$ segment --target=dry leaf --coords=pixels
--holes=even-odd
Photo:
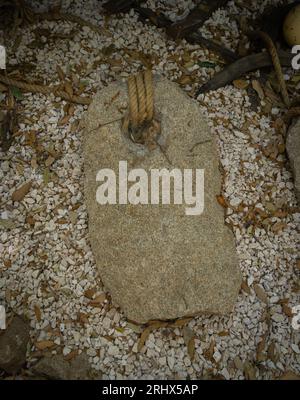
[[[248,361],[247,360],[244,364],[244,371],[245,379],[250,380],[255,380],[256,378],[256,372],[254,366]]]
[[[56,344],[52,341],[48,340],[46,340],[42,341],[36,342],[35,347],[39,350],[45,350],[45,349],[53,347]]]
[[[266,345],[267,333],[266,333],[261,337],[261,341],[258,343],[256,351],[256,358],[258,362],[260,362],[266,360],[266,355],[264,354],[264,350]]]
[[[195,337],[193,336],[189,341],[187,348],[188,350],[188,354],[189,356],[191,361],[193,361],[195,353]]]
[[[12,264],[11,261],[12,260],[6,259],[3,261],[3,263],[6,268],[10,268]]]
[[[35,224],[35,220],[32,215],[28,215],[25,220],[27,224],[28,223],[30,226],[34,226]]]
[[[89,323],[88,316],[88,314],[83,313],[79,312],[77,316],[77,319],[80,324],[84,326],[84,325]]]
[[[96,290],[94,287],[93,289],[89,289],[84,292],[84,296],[89,299],[92,300],[96,292]]]
[[[63,224],[67,224],[68,222],[68,220],[64,218],[61,218],[57,220],[56,223],[63,225]]]
[[[274,224],[271,229],[272,229],[272,231],[276,234],[283,230],[287,227],[287,224],[283,222],[278,222]]]
[[[241,289],[245,292],[250,295],[251,294],[251,290],[248,285],[246,281],[244,280],[243,280],[241,285]]]
[[[276,346],[274,342],[271,342],[271,343],[268,348],[267,352],[268,356],[268,358],[276,364],[278,360],[279,356],[276,353]]]
[[[213,338],[210,343],[209,348],[204,351],[204,357],[209,360],[214,361],[213,355],[214,353],[215,342]]]
[[[70,82],[66,81],[64,85],[65,92],[70,96],[73,96],[73,90],[72,86]]]
[[[176,327],[180,327],[185,325],[189,323],[190,322],[192,318],[185,318],[181,319],[177,319],[173,324],[170,325]]]
[[[286,371],[284,374],[277,378],[279,380],[300,380],[300,375],[298,375],[291,371]]]
[[[227,331],[222,331],[217,334],[222,337],[230,335],[229,334],[229,332]]]
[[[75,358],[78,354],[78,349],[76,349],[72,351],[63,358],[67,361],[73,360],[71,359]]]
[[[222,195],[217,195],[216,197],[217,201],[222,207],[227,208],[228,206],[226,201]]]
[[[292,318],[294,314],[293,314],[292,310],[288,305],[283,303],[282,305],[282,309],[285,315]]]
[[[149,335],[153,330],[168,326],[168,322],[158,321],[151,321],[150,323],[149,321],[149,326],[146,327],[141,334],[137,347],[137,350],[140,351],[143,347]]]
[[[240,79],[236,79],[238,80],[234,80],[233,83],[234,86],[239,89],[246,89],[249,85],[249,84],[246,80]]]
[[[254,290],[256,294],[256,295],[259,299],[260,300],[266,304],[268,304],[268,297],[264,290],[260,285],[256,284],[254,284]]]
[[[17,202],[18,201],[22,201],[23,199],[29,191],[32,185],[32,181],[29,181],[13,192],[12,196],[12,200]]]
[[[149,322],[149,328],[150,326],[152,330],[153,330],[161,328],[166,327],[168,326],[168,322],[166,322],[158,320],[154,320]]]
[[[34,311],[37,321],[40,322],[41,320],[41,311],[38,305],[34,305]]]
[[[183,85],[187,85],[192,83],[192,80],[190,76],[188,75],[183,75],[177,80],[178,84]]]
[[[150,327],[146,327],[148,328],[145,328],[141,335],[137,346],[137,350],[140,351],[141,351],[152,330]]]
[[[90,306],[92,306],[96,307],[102,305],[103,303],[106,299],[106,295],[107,294],[103,293],[97,296],[92,300],[89,303]]]
[[[264,93],[264,92],[260,83],[256,80],[252,80],[252,86],[253,88],[257,93],[260,99],[263,100],[265,96]]]
[[[65,74],[59,65],[57,65],[56,69],[58,76],[61,81],[64,81],[65,79]]]
[[[30,162],[32,168],[35,169],[39,166],[38,165],[36,158],[32,158]]]
[[[240,358],[237,356],[236,356],[233,361],[234,361],[234,366],[235,364],[236,369],[243,371],[244,369],[244,365]]]
[[[55,160],[55,158],[51,156],[50,156],[46,159],[45,163],[46,167],[48,167],[52,165]]]

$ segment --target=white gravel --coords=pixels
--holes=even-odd
[[[0,304],[5,304],[7,309],[27,316],[30,321],[33,344],[28,354],[31,364],[37,355],[35,344],[43,340],[53,341],[53,346],[45,351],[67,355],[77,348],[88,353],[92,367],[108,379],[197,378],[214,375],[228,379],[243,379],[249,375],[258,379],[267,379],[276,377],[289,370],[300,373],[299,331],[293,329],[288,310],[299,304],[299,271],[296,267],[299,217],[291,174],[283,154],[277,154],[274,160],[265,156],[263,149],[280,140],[273,126],[275,116],[263,114],[261,106],[254,112],[245,91],[229,86],[198,97],[200,107],[207,117],[218,142],[221,164],[224,170],[223,196],[229,204],[225,220],[233,228],[245,285],[239,296],[233,313],[228,316],[200,316],[191,320],[187,326],[195,334],[195,358],[190,360],[181,328],[162,328],[152,332],[139,353],[137,343],[142,328],[127,323],[121,311],[112,304],[108,293],[104,302],[97,307],[90,305],[90,294],[94,299],[106,292],[97,273],[87,236],[87,216],[83,195],[81,132],[76,127],[87,106],[76,105],[73,115],[66,124],[60,124],[66,102],[51,95],[25,94],[20,107],[19,135],[7,153],[2,152],[0,172],[1,220],[12,221],[14,228],[0,230]],[[196,45],[190,45],[183,41],[177,44],[167,39],[164,31],[138,21],[138,16],[132,11],[121,18],[112,16],[106,23],[101,13],[100,0],[78,1],[64,1],[67,11],[106,28],[102,35],[68,22],[45,21],[23,28],[21,42],[15,54],[8,45],[8,60],[9,64],[34,63],[36,68],[26,74],[27,78],[50,84],[58,84],[57,65],[75,81],[81,81],[89,96],[121,75],[124,79],[142,66],[136,54],[128,55],[124,50],[140,51],[153,58],[153,70],[175,81],[189,71],[194,79],[183,88],[192,95],[198,86],[222,67],[216,56]],[[206,37],[215,37],[233,50],[237,46],[238,32],[235,16],[261,10],[276,0],[251,2],[251,10],[239,7],[246,1],[234,0],[224,9],[217,11],[201,30]],[[174,20],[185,16],[186,8],[193,8],[193,1],[165,1],[148,0],[147,5],[153,8],[156,3]],[[34,185],[21,203],[12,202],[11,195],[16,188],[31,178]],[[51,31],[51,36],[41,38],[45,46],[31,49],[37,27]],[[101,53],[113,45],[110,61],[103,64]],[[35,137],[40,147],[34,148],[24,144],[30,136]],[[198,67],[201,60],[219,63],[215,68]],[[31,1],[37,9],[43,10],[47,5],[47,1]],[[257,355],[257,345],[266,336],[262,354]],[[53,155],[52,164],[46,168],[44,159]],[[60,34],[69,34],[73,37],[67,40]]]

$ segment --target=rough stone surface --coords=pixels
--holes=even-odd
[[[16,316],[8,326],[6,330],[1,333],[0,330],[0,369],[4,370],[8,373],[15,373],[24,365],[26,361],[26,357],[27,345],[30,339],[29,332],[29,326],[24,322],[22,318]]]
[[[286,143],[286,147],[294,177],[294,181],[297,199],[300,205],[300,118],[298,118],[291,126],[289,129]]]
[[[91,379],[90,368],[87,355],[83,353],[70,361],[65,360],[62,355],[56,355],[52,357],[45,357],[38,361],[36,365],[32,369],[35,374],[45,377],[49,379],[60,380],[86,380]]]
[[[175,84],[158,77],[155,82],[155,107],[161,122],[162,129],[160,141],[166,150],[167,158],[159,148],[149,151],[142,146],[133,143],[121,133],[120,118],[127,107],[127,89],[125,84],[118,82],[110,85],[97,94],[87,113],[83,123],[85,130],[84,148],[85,158],[85,194],[89,217],[89,230],[91,244],[103,282],[112,295],[114,301],[121,306],[128,319],[141,323],[155,319],[171,319],[199,313],[227,313],[232,310],[240,287],[241,279],[232,232],[224,224],[224,212],[215,197],[221,192],[221,178],[218,166],[218,157],[214,140],[197,103],[191,99]],[[128,164],[128,171],[133,168],[142,168],[148,171],[153,168],[205,169],[205,205],[203,214],[196,216],[186,216],[185,211],[186,205],[99,205],[96,201],[96,191],[99,185],[96,181],[96,173],[103,168],[111,168],[118,174],[119,160],[126,160]]]

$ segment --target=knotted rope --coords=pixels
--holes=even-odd
[[[129,134],[130,138],[135,142],[149,145],[154,148],[154,143],[157,136],[160,132],[160,125],[154,118],[154,96],[152,71],[146,70],[128,78],[128,82],[129,110],[123,121],[123,132]]]
[[[252,32],[249,32],[249,36],[254,37],[258,37],[262,39],[271,57],[274,68],[276,73],[280,88],[282,97],[285,105],[289,108],[290,106],[290,101],[289,96],[284,78],[280,61],[276,47],[272,39],[266,32],[260,31],[256,31]]]

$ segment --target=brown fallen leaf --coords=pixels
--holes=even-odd
[[[300,380],[300,375],[293,373],[295,372],[290,371],[286,371],[284,374],[277,378],[277,380]]]
[[[256,360],[259,362],[267,360],[265,359],[267,358],[264,350],[265,350],[267,336],[268,336],[267,332],[261,337],[261,341],[258,343],[256,351]]]
[[[286,211],[280,210],[276,210],[273,214],[274,217],[282,218],[286,218],[284,217],[288,216],[288,212]]]
[[[66,361],[69,361],[76,357],[78,354],[78,349],[76,349],[67,354],[64,358]]]
[[[251,81],[253,89],[256,91],[260,99],[263,100],[265,96],[264,91],[259,81],[257,80],[253,80]]]
[[[189,342],[195,335],[193,330],[186,326],[187,327],[184,327],[182,331],[183,333],[183,338],[186,345],[187,347],[189,343]]]
[[[239,89],[246,89],[249,85],[249,83],[245,80],[241,79],[237,79],[232,82],[234,86],[235,87]]]
[[[96,289],[94,288],[90,289],[88,289],[84,292],[84,296],[89,299],[92,300],[96,292]]]
[[[36,221],[35,220],[33,216],[32,215],[28,215],[25,220],[25,222],[29,224],[30,226],[34,226]]]
[[[56,67],[56,69],[57,73],[60,80],[63,81],[64,81],[66,77],[65,78],[65,74],[62,69],[58,64]]]
[[[56,345],[55,344],[53,341],[48,340],[44,340],[42,341],[36,342],[35,347],[39,350],[44,350],[48,348],[50,348]]]
[[[222,337],[230,335],[229,334],[229,332],[227,331],[221,331],[217,334]]]
[[[279,234],[278,233],[286,228],[287,228],[288,225],[286,223],[282,222],[278,222],[274,224],[271,229],[272,229],[272,230],[275,234]]]
[[[242,371],[244,370],[244,364],[241,359],[237,356],[236,356],[233,361],[234,363],[235,368]]]
[[[6,268],[10,268],[12,264],[11,261],[12,260],[6,259],[3,261],[3,263]]]
[[[63,224],[67,224],[68,222],[69,221],[65,218],[61,218],[57,220],[56,223],[63,225]]]
[[[251,290],[248,285],[246,281],[244,280],[243,280],[241,285],[241,289],[245,292],[250,295],[251,294]]]
[[[178,77],[177,83],[181,85],[187,85],[192,83],[192,79],[191,76],[187,75],[182,75],[179,79]]]
[[[210,342],[209,348],[204,351],[204,357],[209,360],[213,362],[214,362],[213,353],[214,355],[215,342],[213,338]]]
[[[282,309],[285,315],[291,318],[292,318],[294,314],[293,314],[292,310],[287,304],[283,303],[282,305]]]
[[[12,196],[12,200],[18,202],[23,200],[23,199],[29,191],[32,185],[32,181],[30,181],[24,184],[16,190],[13,192]]]
[[[260,300],[266,304],[268,304],[268,297],[266,293],[263,288],[259,285],[258,284],[254,284],[253,287],[256,294],[256,295],[259,299]]]
[[[83,327],[84,325],[89,323],[88,314],[87,314],[80,312],[77,315],[77,320]]]
[[[173,324],[170,325],[176,327],[180,327],[185,325],[189,323],[190,322],[192,318],[185,318],[181,319],[177,319]]]
[[[276,347],[275,342],[271,342],[271,343],[268,348],[267,353],[269,359],[276,364],[278,360],[279,356],[276,352]]]
[[[88,305],[96,307],[102,305],[103,303],[106,299],[106,295],[107,294],[103,293],[97,296],[88,303]]]
[[[70,115],[65,115],[58,121],[58,125],[61,126],[66,125],[69,121],[71,117]]]
[[[34,305],[34,311],[37,321],[40,322],[41,320],[41,311],[39,306],[38,305]]]
[[[245,379],[248,380],[256,380],[256,372],[255,368],[251,362],[247,361],[244,364],[244,371]]]
[[[150,334],[153,330],[161,328],[166,327],[168,326],[168,322],[160,321],[151,321],[147,327],[142,332],[138,342],[137,349],[139,352],[142,349],[146,341]]]
[[[64,85],[64,89],[67,94],[72,97],[74,93],[73,92],[73,88],[70,82],[68,81],[66,81]]]
[[[187,348],[188,350],[188,354],[190,358],[191,361],[193,361],[195,353],[195,336],[194,336],[189,340]]]
[[[228,205],[226,201],[222,195],[217,195],[216,198],[218,203],[224,208],[228,208]]]
[[[50,155],[46,160],[45,163],[46,167],[48,167],[52,165],[54,163],[55,159],[55,158]]]
[[[139,341],[138,340],[137,350],[140,352],[142,349],[152,330],[151,327],[146,327],[141,334]]]

